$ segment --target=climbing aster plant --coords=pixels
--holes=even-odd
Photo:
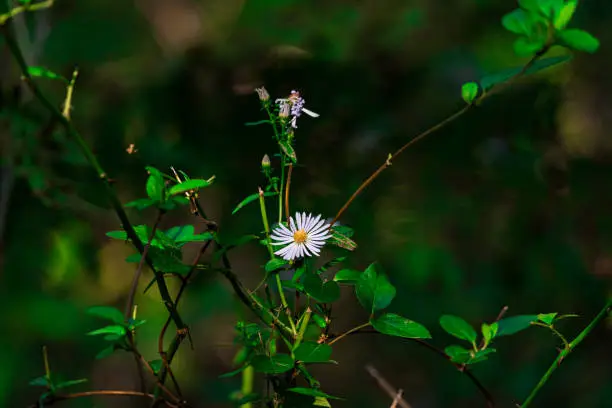
[[[519,0],[519,7],[501,18],[502,25],[516,37],[513,51],[529,59],[523,65],[464,84],[459,92],[465,103],[461,109],[412,139],[382,160],[382,164],[367,178],[333,217],[320,216],[315,208],[298,208],[290,203],[291,178],[298,158],[295,148],[299,118],[316,118],[320,115],[308,109],[300,92],[292,90],[287,97],[273,100],[264,86],[255,90],[266,118],[249,124],[270,126],[273,154],[261,160],[262,184],[236,205],[233,214],[242,211],[260,211],[262,227],[236,242],[222,242],[218,234],[219,225],[208,217],[202,203],[206,201],[206,190],[214,184],[215,177],[191,178],[186,172],[172,168],[165,170],[148,165],[144,197],[124,204],[118,199],[111,180],[71,120],[70,107],[78,71],[68,78],[41,67],[28,66],[12,31],[11,22],[15,15],[51,8],[53,1],[22,1],[0,17],[0,25],[6,44],[22,72],[23,79],[38,100],[76,144],[98,175],[119,221],[117,229],[107,233],[108,237],[130,244],[136,252],[125,260],[134,265],[134,279],[123,310],[101,305],[92,305],[88,312],[100,319],[101,327],[87,334],[100,338],[100,359],[122,350],[133,354],[140,369],[154,380],[151,391],[67,391],[85,380],[58,382],[44,351],[45,372],[31,383],[44,389],[36,403],[41,408],[67,399],[99,395],[123,395],[149,398],[154,406],[188,407],[172,369],[173,358],[185,340],[191,341],[189,327],[180,314],[180,300],[193,276],[202,270],[217,273],[229,282],[237,297],[250,312],[250,319],[238,321],[235,326],[235,369],[220,377],[242,376],[242,389],[230,397],[237,406],[301,407],[312,406],[329,407],[343,396],[331,396],[310,372],[313,365],[337,364],[333,359],[333,347],[352,333],[373,332],[419,343],[446,359],[472,381],[489,407],[495,406],[494,398],[471,371],[471,365],[483,363],[496,352],[495,340],[535,326],[550,330],[559,340],[561,347],[557,358],[520,406],[524,408],[532,404],[537,393],[573,350],[609,312],[612,300],[608,300],[600,313],[574,339],[566,338],[557,328],[557,322],[574,315],[543,313],[505,317],[505,308],[494,321],[484,322],[477,329],[457,315],[443,315],[438,323],[453,340],[439,339],[440,347],[432,343],[430,331],[418,322],[418,310],[408,317],[385,312],[396,296],[396,289],[376,261],[362,271],[348,267],[347,260],[358,247],[354,239],[360,235],[338,221],[354,200],[410,146],[463,115],[492,95],[520,78],[568,61],[572,57],[545,57],[551,47],[560,46],[574,51],[595,52],[599,44],[593,36],[580,29],[568,28],[577,6],[577,0]],[[151,270],[153,277],[146,290],[158,290],[169,315],[159,334],[158,355],[144,355],[138,348],[138,330],[145,322],[146,310],[137,313],[137,288],[144,270]],[[257,245],[270,256],[261,270],[261,284],[251,289],[244,286],[235,273],[230,258],[232,249],[242,245]],[[340,286],[352,287],[357,302],[365,309],[363,323],[343,332],[337,331],[331,305],[340,299]],[[187,211],[206,227],[198,233],[191,224],[161,229],[160,222],[172,211]],[[56,81],[67,88],[62,110],[40,90],[38,83],[43,80]],[[133,225],[125,209],[140,211],[153,208],[157,215],[153,225]],[[182,262],[182,249],[186,243],[197,243],[201,247],[191,263]],[[269,385],[261,390],[253,388],[254,378],[260,374]],[[172,294],[167,283],[170,278],[180,281],[179,292]],[[175,334],[168,344],[164,338],[169,329]],[[208,251],[208,261],[201,260]]]

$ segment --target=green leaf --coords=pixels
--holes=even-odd
[[[109,320],[120,325],[124,324],[124,318],[123,313],[116,308],[107,306],[94,306],[87,309],[87,313],[96,316]]]
[[[501,71],[495,74],[487,75],[480,80],[481,87],[485,90],[489,90],[494,86],[505,82],[520,73],[523,69],[522,66]],[[555,57],[545,58],[537,60],[531,67],[526,70],[525,74],[534,74],[550,67],[564,63],[571,60],[572,56],[559,56]]]
[[[149,173],[149,176],[147,180],[146,187],[147,194],[151,200],[153,200],[156,202],[161,202],[164,197],[164,193],[165,185],[162,173],[157,169],[153,167],[147,166],[146,168]]]
[[[88,379],[84,378],[81,379],[64,381],[59,383],[60,384],[56,384],[55,388],[58,389],[67,388],[76,385],[88,382]]]
[[[256,355],[252,358],[251,363],[255,371],[267,374],[279,374],[288,371],[292,369],[294,365],[294,362],[290,355],[284,354],[277,354],[271,357],[265,355]]]
[[[154,373],[154,375],[158,375],[163,365],[163,361],[160,359],[154,359],[156,360],[149,361],[149,365],[153,371]]]
[[[311,297],[317,301],[323,303],[332,303],[340,298],[340,288],[337,282],[333,281],[329,281],[324,283],[320,276],[313,273],[309,273],[304,276],[302,281],[305,292]]]
[[[168,229],[164,233],[170,240],[175,241],[179,240],[183,237],[189,237],[194,235],[194,226],[190,224],[182,225],[173,227]]]
[[[332,347],[327,344],[319,344],[315,342],[302,342],[294,351],[294,356],[296,360],[306,363],[323,363],[328,362],[331,358],[332,351]]]
[[[530,36],[533,30],[533,24],[531,19],[529,15],[524,10],[516,9],[511,12],[507,14],[502,17],[502,24],[505,29],[516,34]]]
[[[118,325],[110,325],[87,333],[87,335],[91,335],[112,334],[118,335],[122,336],[126,334],[126,329],[124,326]]]
[[[600,45],[599,40],[586,31],[578,29],[567,29],[557,33],[557,38],[561,45],[574,50],[590,53],[596,52]]]
[[[115,345],[110,345],[102,350],[96,355],[95,359],[102,359],[107,357],[111,355],[115,350]]]
[[[343,399],[338,397],[332,396],[323,392],[320,390],[311,388],[299,387],[293,387],[286,390],[288,391],[308,396],[318,397],[325,398],[340,400],[344,400]]]
[[[540,314],[537,315],[538,320],[550,326],[553,322],[558,314],[558,313],[554,312],[556,313]]]
[[[220,375],[219,378],[229,378],[234,376],[240,373],[245,370],[248,366],[249,365],[244,365],[230,372]]]
[[[489,349],[480,350],[476,352],[472,350],[469,350],[457,345],[452,345],[445,348],[445,353],[450,357],[452,362],[459,364],[474,364],[486,360],[488,354],[496,353],[496,350],[488,348]]]
[[[296,152],[289,142],[282,139],[279,143],[281,149],[286,156],[290,159],[293,164],[296,164],[297,162]]]
[[[469,82],[464,84],[463,83],[462,89],[461,91],[463,100],[467,103],[470,104],[475,100],[478,95],[479,91],[479,87],[477,83],[475,82]]]
[[[137,209],[138,210],[142,210],[155,205],[156,203],[155,201],[148,198],[141,198],[143,199],[138,199],[125,204],[125,207],[133,207]]]
[[[530,327],[532,322],[538,321],[538,315],[519,315],[501,319],[498,323],[498,330],[497,337],[502,336],[511,335],[517,333]]]
[[[578,2],[577,0],[567,0],[563,2],[563,3],[557,13],[555,13],[554,20],[554,25],[555,29],[560,30],[564,29],[568,24],[571,20],[576,10]]]
[[[259,196],[258,192],[250,195],[244,199],[236,206],[232,212],[232,216],[245,206],[250,203],[254,201],[258,200]],[[278,195],[278,193],[274,192],[266,192],[265,194],[264,192],[264,197],[270,197]]]
[[[172,196],[194,190],[207,187],[211,185],[214,178],[211,177],[209,180],[199,179],[193,179],[187,180],[179,184],[174,185],[169,189],[168,194]]]
[[[325,263],[317,270],[317,274],[325,273],[328,269],[333,267],[339,264],[345,260],[347,258],[344,256],[340,256],[342,257],[337,257],[330,260]]]
[[[473,344],[476,342],[477,334],[473,327],[471,325],[461,318],[453,315],[443,315],[440,319],[440,324],[443,329],[448,333],[455,337],[460,339],[465,340]]]
[[[29,66],[27,69],[28,73],[33,77],[38,77],[52,79],[56,80],[60,80],[67,83],[69,81],[62,76],[51,71],[43,67],[37,66]]]
[[[232,401],[232,403],[237,407],[241,407],[247,404],[248,403],[263,401],[264,398],[259,394],[255,393],[251,393],[247,395],[242,396],[242,395],[239,391],[235,398],[233,396]]]
[[[543,0],[519,0],[518,3],[521,8],[527,11],[534,12],[532,13],[540,12],[540,2]]]
[[[269,260],[266,264],[264,268],[267,273],[271,273],[278,270],[282,268],[288,264],[288,261],[285,260],[281,258],[276,258]]]
[[[386,308],[392,301],[396,294],[396,289],[388,280],[384,274],[377,271],[377,264],[371,264],[361,275],[355,286],[356,296],[363,307],[371,313]]]
[[[514,42],[513,46],[515,53],[519,56],[530,56],[534,55],[544,47],[545,43],[545,38],[535,38],[519,37]]]
[[[29,382],[29,385],[34,386],[51,387],[51,384],[46,376],[41,376],[34,379]]]
[[[332,229],[333,232],[336,232],[340,234],[345,237],[350,238],[354,235],[354,231],[352,228],[345,225],[334,225]]]
[[[261,121],[251,122],[247,122],[246,121],[245,126],[255,126],[265,124],[269,124],[274,123],[269,120],[259,120]]]
[[[342,269],[336,273],[334,277],[334,281],[341,283],[350,284],[356,284],[360,278],[361,272],[355,270],[349,269]]]
[[[317,314],[313,314],[312,317],[313,320],[318,327],[322,329],[325,329],[327,326],[328,325],[326,320],[324,317]]]
[[[378,332],[388,335],[406,338],[418,338],[425,339],[432,338],[429,332],[425,327],[420,324],[393,313],[387,313],[370,321],[372,325]]]
[[[481,330],[482,334],[485,341],[485,345],[488,345],[495,336],[496,336],[498,328],[498,324],[499,323],[495,322],[490,325],[486,323],[482,323]]]

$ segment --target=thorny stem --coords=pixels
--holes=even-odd
[[[362,191],[370,184],[386,169],[391,165],[393,160],[397,158],[403,151],[410,147],[431,134],[436,132],[465,114],[467,112],[484,101],[485,99],[507,86],[518,78],[523,76],[530,67],[543,55],[548,51],[549,46],[547,45],[530,59],[519,72],[509,79],[504,83],[492,88],[487,92],[483,92],[479,97],[470,104],[467,105],[440,122],[421,133],[406,143],[395,152],[388,157],[383,164],[370,175],[356,190],[338,212],[330,224],[330,229]]]
[[[539,391],[549,379],[554,372],[575,347],[583,341],[597,325],[602,320],[609,314],[612,309],[612,297],[610,297],[607,302],[597,315],[592,320],[587,327],[578,334],[574,340],[572,340],[566,348],[560,351],[557,357],[543,376],[533,389],[520,407],[521,408],[526,408],[531,404]]]
[[[70,112],[72,108],[72,99],[74,91],[76,80],[78,76],[78,68],[75,68],[73,72],[72,77],[67,87],[66,98],[65,97],[64,108],[62,114],[66,119],[70,120]]]
[[[42,10],[49,8],[53,6],[54,0],[43,1],[38,3],[25,5],[16,7],[10,9],[10,3],[8,3],[9,7],[9,11],[7,13],[0,15],[0,26],[5,24],[9,20],[18,15],[25,12]]]
[[[135,231],[117,195],[107,174],[81,135],[72,124],[42,92],[28,71],[28,67],[17,41],[6,25],[1,25],[0,30],[6,40],[6,44],[21,70],[24,80],[34,95],[39,101],[64,128],[69,137],[76,142],[84,156],[105,186],[107,196],[129,239],[140,253],[144,253],[144,246]],[[148,265],[153,271],[160,294],[169,313],[178,328],[182,329],[186,327],[174,305],[163,275],[155,269],[149,255],[144,258]]]

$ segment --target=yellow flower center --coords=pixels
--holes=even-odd
[[[306,241],[308,236],[306,232],[302,229],[300,229],[295,232],[293,236],[295,243],[302,243]]]

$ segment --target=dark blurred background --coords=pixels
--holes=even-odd
[[[15,28],[28,62],[69,76],[76,63],[81,68],[71,115],[111,176],[124,202],[144,196],[145,165],[182,168],[193,177],[217,176],[214,186],[201,192],[202,204],[228,239],[260,230],[259,210],[251,205],[232,217],[233,207],[265,182],[258,168],[263,155],[277,151],[268,127],[246,127],[243,123],[263,119],[253,87],[265,85],[275,99],[297,88],[320,118],[301,120],[296,134],[298,161],[292,184],[292,206],[332,217],[357,186],[391,153],[415,135],[461,107],[460,84],[526,62],[512,54],[513,35],[501,29],[500,17],[517,6],[513,0],[310,0],[194,0],[58,1],[53,9],[15,20]],[[612,47],[612,2],[583,0],[572,25],[592,32],[603,44],[596,55],[579,54],[569,63],[520,82],[404,153],[347,211],[341,221],[355,228],[358,247],[348,265],[361,270],[377,259],[399,291],[390,309],[428,326],[439,347],[454,343],[436,323],[441,314],[460,314],[475,325],[493,320],[503,306],[509,305],[508,315],[553,312],[580,314],[580,318],[560,323],[560,329],[572,337],[601,308],[609,291],[612,274],[612,140],[608,132],[612,124]],[[137,381],[133,359],[121,351],[102,361],[94,359],[103,341],[84,335],[101,323],[83,312],[91,305],[123,305],[135,265],[123,262],[133,249],[104,235],[120,226],[91,170],[63,134],[44,132],[50,115],[19,84],[19,71],[0,40],[0,147],[3,159],[0,210],[1,268],[0,407],[20,407],[35,401],[40,390],[27,382],[43,373],[41,346],[47,345],[52,368],[67,378],[89,377],[91,389],[136,389]],[[372,363],[415,408],[484,406],[484,400],[469,380],[437,355],[402,339],[363,334],[339,342],[332,357],[341,364],[315,370],[326,392],[348,398],[333,407],[388,407],[391,401],[364,369]],[[233,325],[243,313],[225,280],[202,274],[188,290],[180,309],[192,329],[195,349],[181,348],[174,369],[190,402],[197,407],[229,407],[228,394],[240,388],[240,378],[218,379],[219,375],[231,370]],[[533,407],[609,407],[612,399],[612,326],[607,320],[572,354],[539,395]],[[548,330],[536,329],[497,341],[498,353],[473,370],[504,408],[522,401],[556,355],[557,341]],[[140,333],[141,351],[155,359],[157,335],[167,315],[156,292],[138,297],[139,315],[147,320]],[[267,253],[252,243],[231,254],[235,269],[249,288],[258,283]],[[334,311],[338,333],[368,319],[349,289]],[[104,399],[65,401],[65,407],[137,407],[135,399]],[[42,85],[59,106],[64,92],[61,84],[46,81]],[[194,222],[187,212],[168,216],[162,227]],[[152,222],[154,214],[130,212],[135,223]],[[139,151],[130,155],[125,150],[132,142]],[[196,247],[188,247],[184,259],[191,259]]]

